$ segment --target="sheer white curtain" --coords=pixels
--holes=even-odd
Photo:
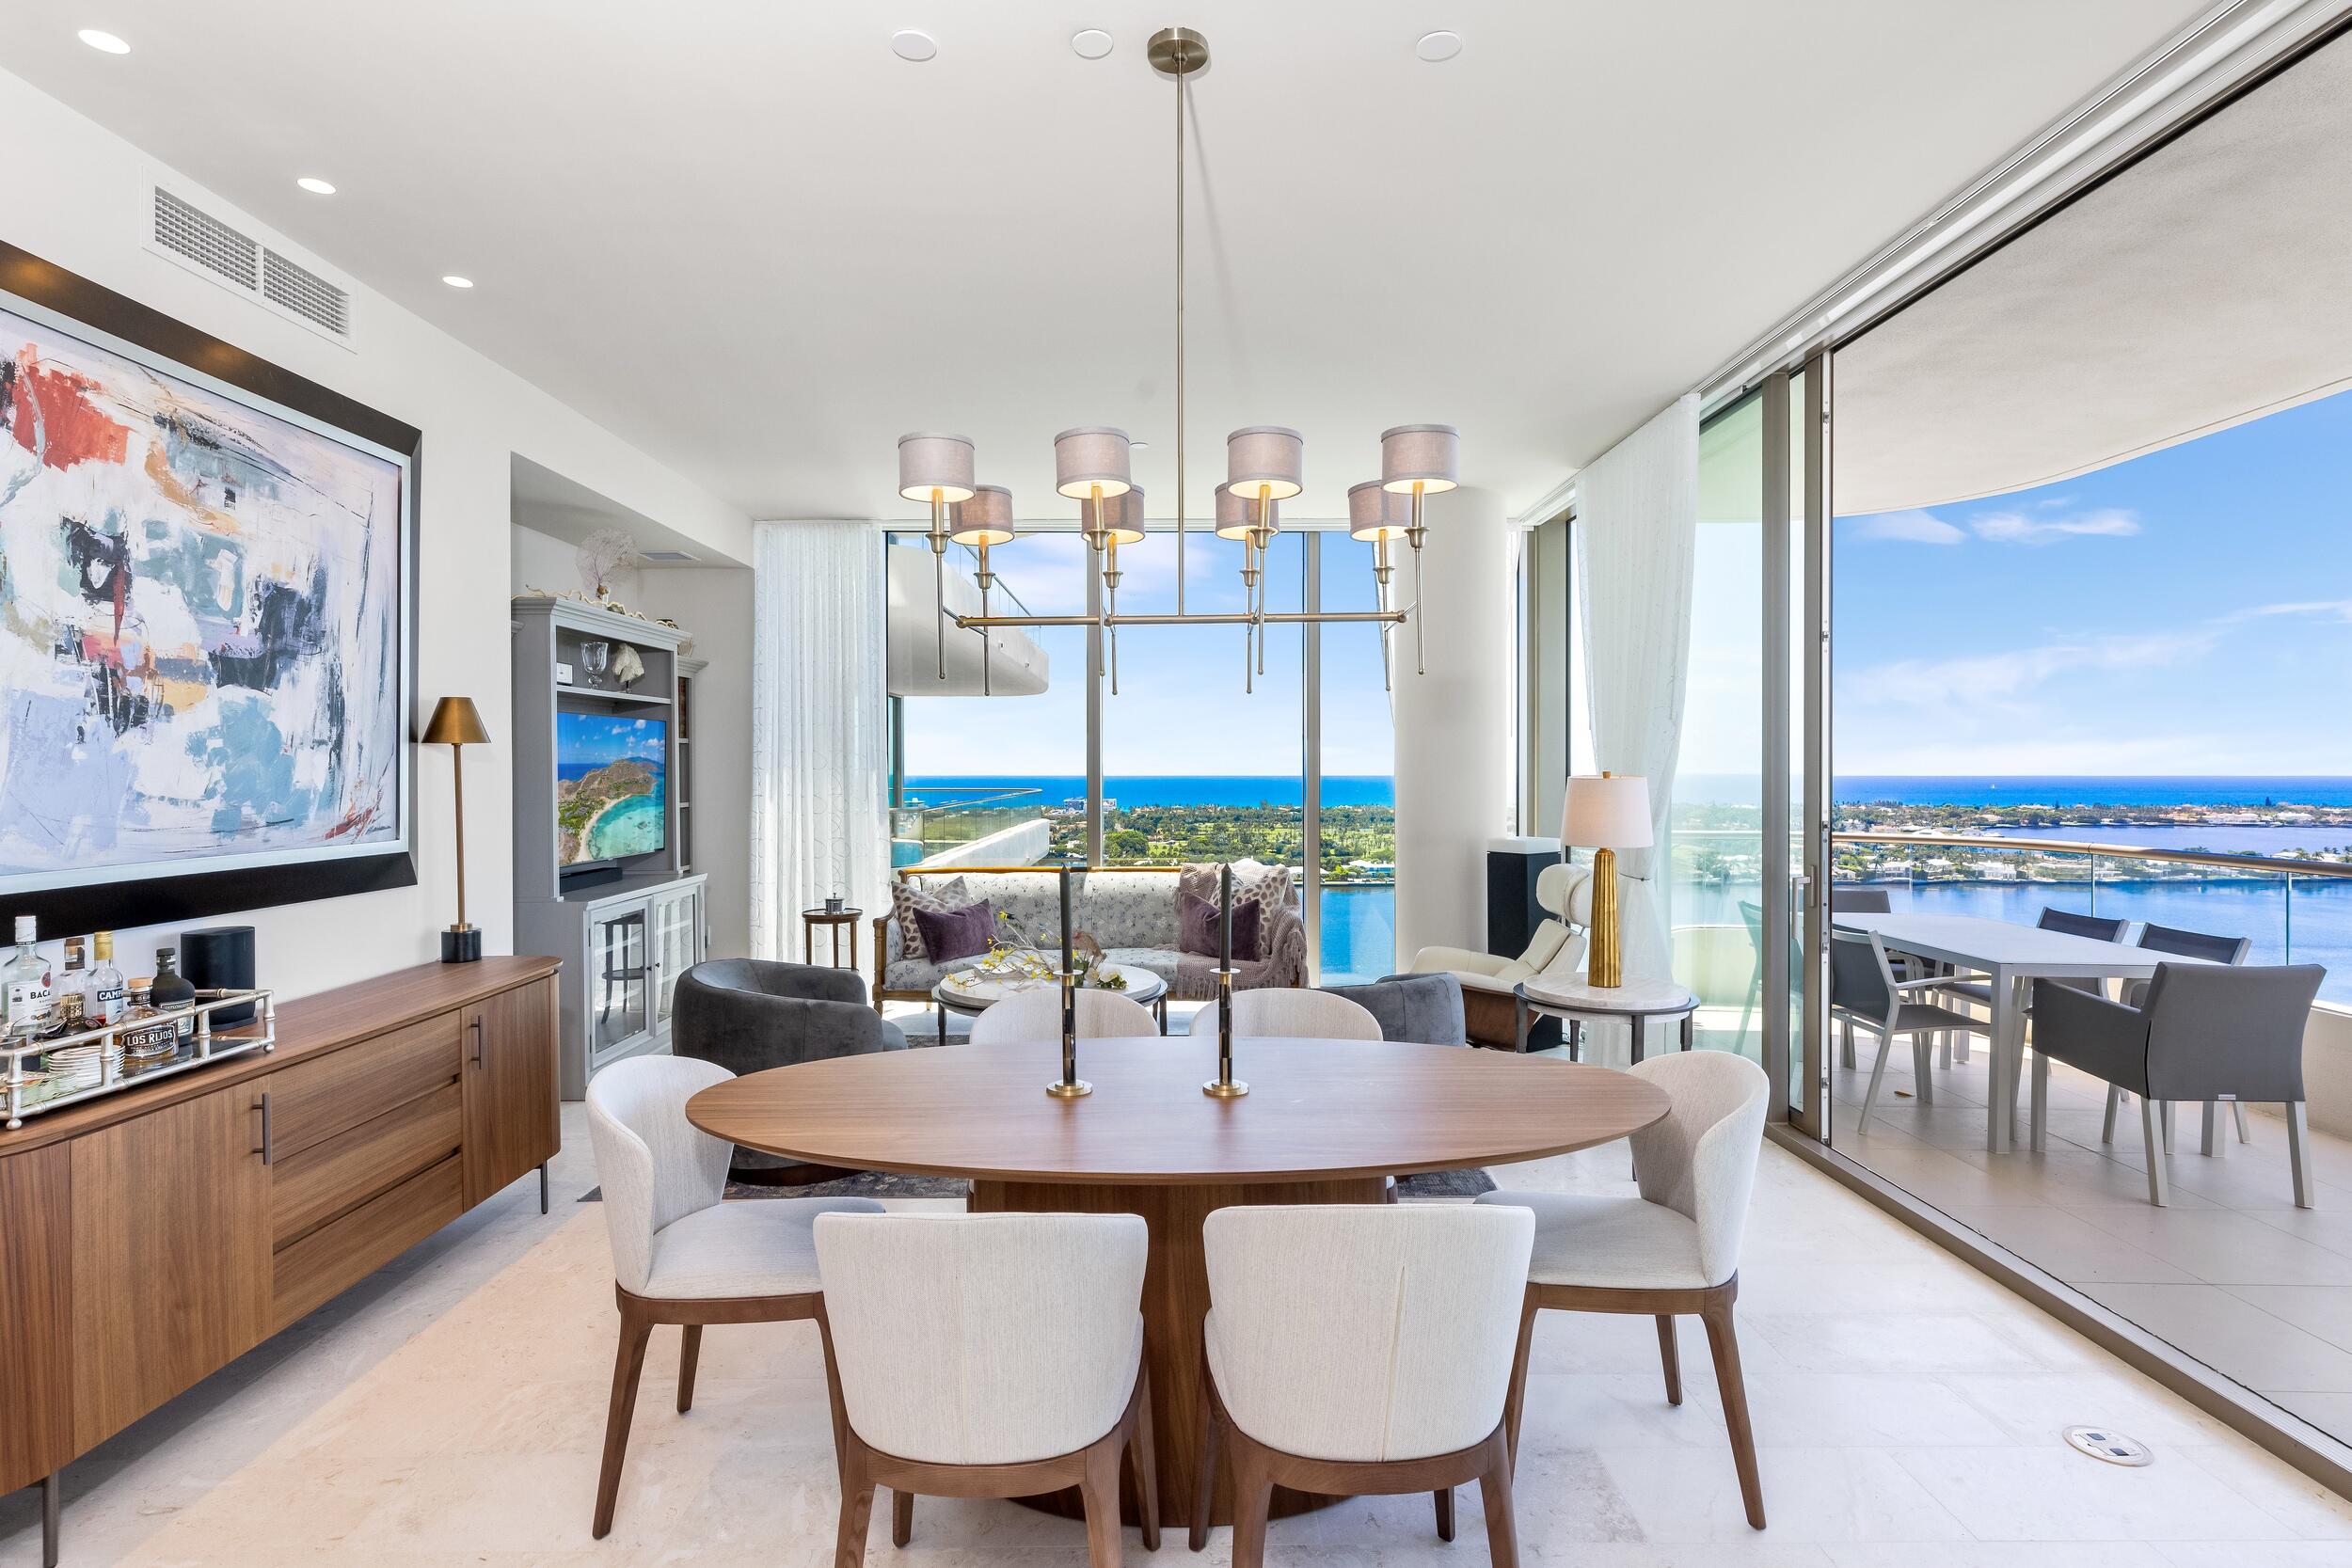
[[[871,522],[762,522],[755,531],[755,603],[753,678],[751,947],[755,958],[798,959],[801,911],[836,895],[874,914],[885,897],[887,734],[883,535]]]
[[[1671,976],[1669,807],[1685,705],[1696,531],[1699,401],[1694,393],[1677,401],[1578,474],[1577,535],[1581,543],[1580,583],[1596,765],[1603,770],[1646,778],[1655,847],[1618,854],[1625,978],[1663,979]]]

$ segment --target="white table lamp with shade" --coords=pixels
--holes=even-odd
[[[1623,984],[1622,949],[1614,850],[1650,847],[1654,843],[1650,800],[1645,778],[1602,772],[1597,776],[1576,775],[1567,779],[1562,832],[1564,862],[1571,846],[1593,847],[1590,937],[1587,959],[1587,983],[1597,988],[1614,988]]]

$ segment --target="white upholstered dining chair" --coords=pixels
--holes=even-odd
[[[1018,992],[991,1006],[973,1022],[969,1036],[971,1045],[991,1045],[1022,1040],[1059,1040],[1061,1033],[1060,992],[1057,984]],[[1076,994],[1077,1034],[1084,1039],[1156,1037],[1161,1031],[1150,1009],[1117,991],[1081,988]]]
[[[1672,1102],[1667,1116],[1631,1135],[1640,1196],[1500,1191],[1481,1195],[1478,1204],[1532,1210],[1536,1227],[1513,1379],[1509,1428],[1516,1452],[1535,1315],[1541,1308],[1651,1315],[1656,1318],[1668,1402],[1682,1403],[1675,1316],[1699,1314],[1708,1334],[1747,1517],[1758,1530],[1765,1526],[1760,1482],[1734,1325],[1738,1266],[1757,1163],[1769,1085],[1763,1069],[1743,1057],[1711,1050],[1653,1057],[1626,1069],[1662,1088]]]
[[[1227,1454],[1233,1485],[1233,1568],[1261,1568],[1273,1486],[1343,1497],[1431,1492],[1440,1538],[1453,1539],[1453,1487],[1479,1481],[1494,1568],[1515,1568],[1517,1554],[1505,1414],[1514,1366],[1513,1326],[1524,1291],[1535,1223],[1524,1211],[1457,1205],[1405,1206],[1234,1206],[1212,1211],[1202,1227],[1212,1307],[1204,1322],[1203,1436],[1189,1544],[1203,1548],[1220,1449]]]
[[[1236,1035],[1261,1038],[1294,1037],[1377,1041],[1384,1038],[1379,1023],[1368,1009],[1347,998],[1316,990],[1286,987],[1254,989],[1234,993],[1232,1000],[1233,1028]],[[1215,1037],[1218,1026],[1217,1006],[1213,1000],[1193,1015],[1189,1033]]]
[[[733,1145],[692,1127],[684,1111],[693,1094],[735,1076],[723,1067],[691,1058],[648,1054],[614,1063],[589,1080],[586,1111],[613,1260],[621,1324],[593,1528],[599,1540],[610,1531],[644,1358],[653,1327],[669,1323],[683,1326],[676,1411],[690,1410],[704,1325],[806,1319],[815,1315],[819,1286],[811,1224],[822,1212],[882,1213],[882,1205],[864,1198],[723,1200]]]
[[[834,1563],[849,1568],[861,1563],[875,1485],[893,1489],[893,1543],[911,1541],[914,1495],[1020,1497],[1077,1486],[1083,1499],[1092,1568],[1115,1568],[1121,1560],[1120,1474],[1122,1455],[1134,1474],[1146,1547],[1158,1547],[1158,1508],[1140,1301],[1149,1243],[1145,1221],[1137,1215],[996,1213],[824,1217],[814,1231],[827,1300],[819,1308],[843,1494]]]

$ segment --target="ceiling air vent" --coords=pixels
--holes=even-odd
[[[152,239],[159,247],[245,291],[258,290],[262,246],[250,237],[158,186],[153,193]]]
[[[350,293],[270,248],[262,248],[262,291],[267,299],[315,326],[339,338],[348,337],[350,326]]]
[[[697,559],[687,551],[675,549],[649,549],[639,552],[643,561],[666,564],[690,562]]]

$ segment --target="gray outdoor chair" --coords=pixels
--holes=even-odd
[[[879,1017],[867,996],[864,977],[850,970],[742,958],[707,960],[689,968],[677,980],[674,1000],[672,1051],[675,1055],[711,1062],[739,1076],[776,1067],[834,1057],[908,1048],[900,1027]],[[808,1180],[816,1168],[738,1147],[730,1174],[738,1180],[773,1183],[783,1172],[799,1180]]]
[[[1830,909],[1832,912],[1884,913],[1891,912],[1890,895],[1885,889],[1840,887],[1833,886],[1830,895]]]
[[[2164,1110],[2177,1101],[2280,1103],[2286,1109],[2295,1200],[2298,1208],[2313,1207],[2314,1196],[2302,1069],[2303,1033],[2325,970],[2319,965],[2264,966],[2160,965],[2135,1006],[2042,980],[2034,984],[2036,1039],[2033,1089],[2037,1150],[2050,1060],[2060,1061],[2139,1096],[2151,1203],[2168,1203],[2168,1180],[2159,1125]],[[2205,1153],[2221,1148],[2209,1117]]]
[[[1831,1007],[1840,1025],[1842,1055],[1848,1067],[1853,1066],[1853,1029],[1858,1025],[1879,1036],[1880,1041],[1855,1134],[1866,1137],[1893,1041],[1898,1035],[1910,1037],[1917,1096],[1923,1104],[1933,1102],[1929,1037],[1948,1032],[1990,1034],[1990,1025],[1936,1004],[1906,999],[1942,984],[1938,976],[1899,981],[1881,938],[1877,934],[1833,928],[1831,935]]]
[[[2215,935],[2152,924],[2145,925],[2136,946],[2233,966],[2243,964],[2250,949],[2250,939]],[[2124,1091],[2111,1085],[2107,1093],[2101,1142],[2112,1145],[2116,1121]],[[2211,1156],[2217,1150],[2215,1136],[2217,1106],[2208,1102],[2203,1111],[2202,1151]],[[2121,999],[2127,1006],[2138,1006],[2151,982],[2145,980],[2128,980],[2122,987]],[[2174,1140],[2171,1105],[2168,1101],[2161,1116],[2165,1153],[2172,1153]],[[2250,1142],[2243,1106],[2233,1106],[2237,1141]]]

